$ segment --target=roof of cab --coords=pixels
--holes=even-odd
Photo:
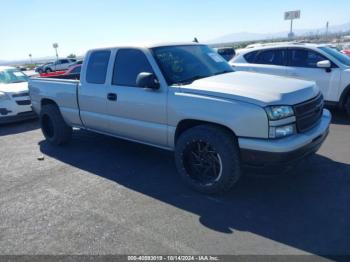
[[[99,50],[113,49],[126,48],[153,48],[171,46],[175,46],[194,45],[192,46],[199,45],[206,45],[202,43],[190,42],[166,42],[164,43],[155,43],[147,44],[143,43],[141,44],[123,45],[108,47],[103,47],[91,49],[90,51]]]

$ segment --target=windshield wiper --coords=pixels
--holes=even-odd
[[[225,71],[218,72],[213,75],[217,75],[224,74],[233,72],[235,71],[227,70],[223,70]]]
[[[235,72],[232,70],[233,71],[229,70],[223,70],[225,71],[218,72],[212,75],[196,75],[188,79],[180,81],[175,83],[177,85],[183,85],[190,84],[197,80],[204,78],[210,77],[216,75],[228,73]]]
[[[177,85],[183,85],[190,84],[199,79],[205,78],[210,76],[204,75],[196,75],[188,79],[180,81],[175,83]]]

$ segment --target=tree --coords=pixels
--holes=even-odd
[[[76,58],[76,55],[72,53],[73,54],[68,55],[67,58]]]

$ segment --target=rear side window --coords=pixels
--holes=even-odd
[[[272,50],[267,50],[261,51],[258,53],[256,58],[255,61],[256,64],[277,65],[284,65],[285,53],[282,49],[270,49]]]
[[[92,53],[91,53],[88,64],[86,74],[86,80],[88,83],[97,84],[104,84],[106,80],[106,78],[107,70],[111,52],[107,50],[102,50],[104,51],[96,51]]]
[[[255,51],[248,53],[244,55],[245,60],[249,63],[254,63],[257,52],[258,51]]]
[[[290,52],[290,66],[295,67],[316,68],[317,68],[317,63],[324,60],[328,60],[324,56],[316,52],[311,50],[301,49],[292,49]]]
[[[153,70],[147,59],[145,55],[141,50],[135,49],[122,49],[118,51],[115,62],[114,67],[113,77],[112,84],[115,85],[127,86],[136,87],[136,81],[138,74],[142,72],[146,72],[153,73]]]

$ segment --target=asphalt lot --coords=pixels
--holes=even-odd
[[[45,142],[36,121],[0,126],[0,254],[194,254],[291,254],[350,255],[350,119],[341,113],[333,111],[334,117],[329,136],[318,154],[299,165],[289,175],[275,176],[261,176],[252,173],[244,176],[232,192],[224,196],[216,197],[203,196],[188,189],[178,177],[171,153],[145,146],[83,131],[76,130],[71,143],[63,147],[52,147]],[[45,156],[43,161],[37,160],[41,155]]]

